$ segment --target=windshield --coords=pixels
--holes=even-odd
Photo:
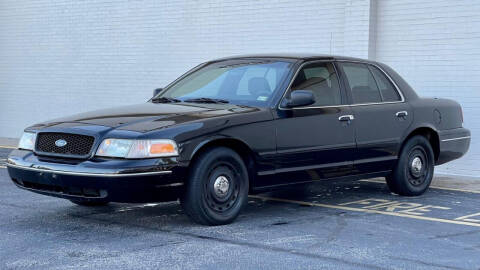
[[[208,101],[246,105],[255,106],[264,106],[268,103],[288,72],[291,63],[282,61],[270,60],[258,60],[247,59],[243,60],[230,60],[212,63],[205,66],[191,73],[160,93],[154,99],[166,100],[178,102],[203,102]]]

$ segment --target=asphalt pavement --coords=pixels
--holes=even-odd
[[[351,182],[324,182],[251,196],[248,205],[235,223],[223,226],[209,227],[194,224],[185,216],[178,202],[145,204],[113,204],[98,208],[84,208],[61,199],[44,196],[18,189],[9,179],[6,169],[0,164],[0,269],[480,269],[480,191],[473,189],[474,185],[462,185],[460,178],[436,178],[432,188],[421,197],[402,197],[391,194],[382,179]],[[0,148],[0,163],[9,150]],[[453,188],[443,185],[449,182],[456,182]]]

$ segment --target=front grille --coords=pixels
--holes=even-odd
[[[36,150],[39,154],[63,156],[72,157],[85,157],[90,154],[92,148],[94,143],[94,137],[85,135],[74,134],[60,133],[38,133],[36,141]],[[66,143],[64,146],[57,146],[56,142],[63,139]]]

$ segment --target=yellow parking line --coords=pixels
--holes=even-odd
[[[5,169],[6,169],[6,166],[0,166],[0,168]]]
[[[443,187],[432,185],[431,188],[438,189],[446,190],[451,191],[467,192],[470,193],[480,194],[480,191],[473,190],[469,190],[459,189],[455,188]]]
[[[431,185],[430,188],[445,190],[452,191],[466,192],[471,193],[480,194],[480,191],[474,190],[469,190],[453,188],[437,186],[438,185]],[[385,181],[380,180],[376,180],[369,179],[365,180],[360,180],[360,182],[366,182],[377,183],[381,183],[386,184]]]
[[[301,205],[314,206],[333,209],[338,209],[343,210],[360,212],[387,215],[401,217],[437,222],[453,224],[480,227],[480,223],[468,222],[467,221],[453,220],[438,218],[422,216],[417,216],[406,214],[394,212],[390,212],[368,209],[358,208],[336,205],[323,204],[319,203],[315,203],[293,200],[277,198],[260,196],[256,195],[250,195],[249,197],[258,199],[288,203],[298,204]]]
[[[13,146],[6,146],[0,145],[0,148],[13,149],[17,149],[17,147]]]

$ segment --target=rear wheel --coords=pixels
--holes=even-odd
[[[423,194],[429,187],[433,177],[434,167],[434,154],[431,146],[428,140],[424,136],[417,135],[409,139],[405,144],[401,152],[397,163],[393,171],[386,179],[388,186],[391,191],[400,195],[409,196],[417,196]]]
[[[194,222],[205,225],[219,225],[231,223],[238,216],[248,199],[249,182],[247,170],[241,157],[234,151],[225,147],[215,147],[201,154],[195,162],[190,173],[185,192],[181,199],[182,206],[187,214]]]
[[[96,201],[78,200],[69,200],[73,203],[82,206],[89,207],[93,207],[104,206],[110,203],[107,201]]]

